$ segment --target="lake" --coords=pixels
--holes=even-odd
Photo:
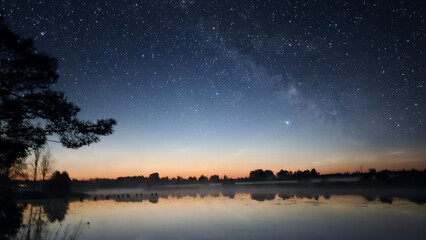
[[[319,191],[306,189],[265,188],[257,187],[239,189],[214,187],[207,189],[200,188],[192,189],[126,189],[100,190],[89,192],[90,197],[85,199],[49,199],[18,201],[15,206],[21,207],[23,214],[22,221],[24,225],[19,228],[15,238],[19,239],[39,234],[44,238],[59,239],[65,235],[79,239],[426,239],[426,207],[423,195],[419,196],[419,190],[397,192],[384,189],[380,194],[376,194],[377,190],[362,190],[358,191],[340,190],[323,190]]]

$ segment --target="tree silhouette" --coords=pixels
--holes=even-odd
[[[201,175],[198,180],[199,183],[206,184],[208,183],[208,178],[206,176],[202,175]]]
[[[52,175],[49,181],[46,186],[51,191],[57,192],[61,192],[65,193],[71,190],[71,180],[67,172],[65,171],[64,170],[61,174],[59,171],[55,171]]]
[[[149,184],[150,184],[154,185],[159,183],[160,179],[159,174],[157,173],[151,173],[149,177]]]
[[[251,171],[249,177],[250,181],[271,181],[275,180],[275,176],[273,172],[270,170],[265,170],[265,171],[261,169],[256,169],[258,170]]]
[[[195,177],[189,177],[188,179],[188,183],[193,184],[197,183],[197,178]]]
[[[314,167],[311,171],[311,176],[313,177],[317,177],[319,174]]]
[[[209,180],[210,183],[220,183],[220,179],[218,175],[212,175]]]
[[[277,174],[278,181],[279,180],[286,180],[290,178],[291,178],[292,172],[290,171],[284,170],[280,170]]]
[[[48,148],[44,154],[43,155],[40,164],[40,172],[42,176],[42,180],[44,183],[45,177],[52,169],[53,161],[51,156],[50,151]]]
[[[32,152],[34,152],[34,156],[30,161],[30,166],[31,172],[33,179],[33,192],[35,189],[37,179],[37,175],[39,170],[39,165],[41,157],[42,150],[41,148],[37,148]]]
[[[0,174],[9,175],[11,167],[26,158],[32,149],[38,148],[46,144],[49,136],[56,135],[63,146],[74,149],[100,141],[99,136],[111,134],[116,123],[115,119],[104,119],[93,122],[80,120],[77,116],[80,110],[76,105],[68,101],[63,92],[55,91],[49,88],[58,81],[58,68],[56,59],[38,52],[35,48],[31,39],[25,39],[14,33],[5,25],[3,18],[0,13],[0,144]]]

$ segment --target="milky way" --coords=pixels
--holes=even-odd
[[[296,145],[309,147],[309,141],[331,141],[330,145],[340,144],[342,139],[350,141],[346,147],[362,145],[366,148],[424,147],[426,142],[425,111],[426,98],[425,93],[425,1],[173,1],[43,1],[1,0],[6,22],[13,30],[24,36],[34,38],[38,50],[58,58],[60,65],[60,80],[55,87],[63,91],[83,109],[82,117],[93,119],[112,116],[118,120],[117,139],[151,139],[156,147],[171,141],[180,142],[190,146],[199,141],[214,145],[214,142],[244,143],[250,140],[258,145],[266,145],[286,139]]]

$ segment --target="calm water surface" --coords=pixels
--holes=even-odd
[[[93,191],[90,199],[64,201],[63,199],[34,201],[25,205],[23,220],[26,224],[32,215],[32,225],[39,217],[43,223],[44,231],[51,236],[58,233],[78,231],[78,239],[426,239],[426,205],[404,199],[392,197],[367,197],[359,195],[337,194],[314,195],[305,193],[273,192],[252,192],[176,193],[160,192],[152,197],[150,192],[133,190]],[[17,235],[18,239],[29,232],[24,226]],[[117,194],[106,199],[107,194]],[[141,191],[144,195],[140,196]]]

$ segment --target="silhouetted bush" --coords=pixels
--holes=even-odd
[[[197,178],[195,177],[189,177],[187,181],[188,183],[192,184],[196,184],[197,182]]]
[[[271,181],[276,180],[276,178],[274,174],[271,170],[265,170],[265,171],[261,169],[256,169],[258,170],[251,171],[249,176],[249,180],[252,181]]]
[[[220,180],[218,175],[212,175],[209,180],[210,183],[220,183]]]
[[[171,178],[165,177],[160,178],[158,173],[151,173],[149,177],[139,176],[134,176],[120,177],[116,179],[107,179],[75,180],[72,181],[73,187],[80,188],[110,188],[133,187],[143,187],[153,185],[175,185],[198,184],[219,183],[226,185],[232,185],[238,182],[256,182],[282,180],[298,180],[300,185],[306,183],[323,187],[329,186],[372,187],[426,187],[426,170],[421,171],[417,170],[390,170],[376,171],[373,169],[367,173],[354,172],[338,173],[320,175],[315,169],[302,171],[298,170],[294,172],[291,171],[281,170],[277,173],[277,177],[269,170],[258,169],[250,172],[250,177],[242,177],[235,179],[229,178],[225,175],[222,179],[217,175],[212,175],[209,180],[204,174],[198,179],[195,177],[184,178],[179,176]],[[15,181],[15,184],[31,185],[31,181]],[[334,178],[345,179],[346,177],[349,181],[343,183],[332,179]],[[310,181],[314,178],[320,180],[316,182]],[[297,184],[292,181],[285,184]],[[276,184],[284,184],[276,182]]]
[[[208,182],[208,178],[206,177],[207,176],[201,175],[198,180],[199,183],[203,184],[207,184]]]
[[[54,192],[69,192],[71,189],[71,180],[67,172],[65,171],[64,170],[61,174],[59,171],[57,171],[53,173],[50,179],[46,185],[47,190]]]
[[[160,182],[160,178],[158,173],[153,173],[151,174],[150,174],[148,182],[151,185],[155,185],[159,183]]]
[[[277,179],[280,180],[287,180],[292,178],[292,174],[294,174],[290,171],[284,170],[280,170],[277,174]]]

